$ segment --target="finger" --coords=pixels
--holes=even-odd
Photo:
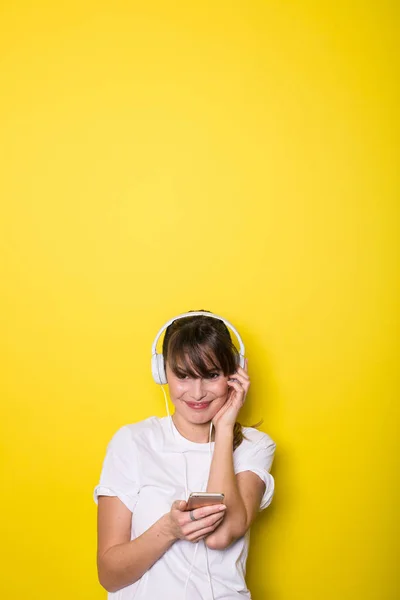
[[[239,383],[244,390],[247,395],[247,393],[250,387],[250,382],[249,380],[245,380],[241,381],[239,379]]]
[[[187,536],[187,540],[190,541],[195,542],[203,538],[214,531],[220,523],[222,519],[220,521],[216,523],[212,526],[205,528],[202,529],[198,531],[197,532]]]
[[[250,381],[250,377],[249,376],[243,369],[239,367],[238,370],[233,373],[232,374],[229,378],[230,379],[236,379],[236,378],[242,381]]]
[[[239,378],[240,376],[236,373],[235,372],[235,376],[228,379],[227,381],[228,385],[230,383],[235,383],[235,382],[241,385],[242,385],[242,383]]]
[[[186,502],[182,500],[177,500],[173,502],[171,509],[174,510],[185,511],[187,507],[187,502]]]
[[[233,380],[228,380],[227,383],[230,387],[235,389],[239,394],[243,394],[244,396],[245,390],[243,386],[239,381],[235,380],[231,379]]]
[[[250,385],[250,379],[248,375],[243,370],[240,372],[238,371],[234,373],[232,377],[229,379],[237,380],[243,384],[244,385]]]
[[[219,514],[215,514],[196,521],[191,521],[187,523],[181,527],[182,533],[186,536],[190,535],[204,528],[208,527],[215,526],[215,523],[220,521],[223,519],[223,515]]]
[[[227,382],[230,388],[232,401],[237,409],[239,403],[240,407],[243,405],[247,394],[248,388],[236,381]]]
[[[214,505],[211,505],[192,510],[194,519],[197,521],[214,514],[218,514],[226,510],[226,506],[222,504],[218,504]],[[190,517],[190,513],[188,513],[189,520],[192,522]]]
[[[235,377],[231,378],[229,381],[235,381],[239,383],[246,391],[247,392],[250,386],[250,380],[248,379],[246,379],[238,374],[235,374]]]
[[[239,374],[246,379],[249,380],[250,378],[247,372],[246,366],[245,364],[245,368],[243,368],[239,366],[235,374],[235,376]]]
[[[204,532],[205,529],[210,530],[214,530],[220,525],[223,520],[224,516],[219,516],[216,520],[210,521],[203,520],[199,523],[197,521],[197,529],[192,529],[188,528],[185,534],[187,538],[194,538],[203,534],[200,532]]]

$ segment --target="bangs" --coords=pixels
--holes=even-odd
[[[216,371],[222,371],[225,376],[234,373],[237,367],[237,360],[238,352],[232,342],[230,336],[216,331],[212,328],[206,330],[202,328],[184,328],[174,331],[168,341],[166,352],[169,366],[177,377],[188,376],[192,378],[206,378]]]
[[[215,356],[209,348],[200,345],[192,346],[176,344],[178,345],[174,348],[171,343],[170,354],[168,360],[169,366],[176,376],[182,376],[186,375],[193,378],[204,378],[213,372],[223,370]]]

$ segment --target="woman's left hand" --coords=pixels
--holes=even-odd
[[[230,388],[227,401],[214,417],[212,421],[215,429],[219,428],[228,427],[233,428],[237,418],[237,416],[244,403],[250,384],[250,379],[248,375],[248,362],[246,358],[244,368],[239,367],[230,379],[227,380],[227,383]]]

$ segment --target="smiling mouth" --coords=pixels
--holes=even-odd
[[[187,406],[195,410],[202,410],[208,408],[208,407],[210,404],[210,402],[188,402],[186,401]]]

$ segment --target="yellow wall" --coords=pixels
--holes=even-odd
[[[225,1],[173,2],[27,2],[2,3],[0,44],[1,218],[1,419],[1,597],[10,600],[99,600],[106,595],[97,583],[95,565],[95,506],[91,499],[108,441],[119,426],[153,414],[164,415],[163,397],[150,375],[150,349],[154,334],[166,319],[186,309],[207,308],[234,321],[246,341],[253,385],[242,420],[248,423],[264,418],[263,428],[277,441],[275,500],[254,528],[248,578],[255,600],[394,600],[397,524],[395,405],[399,388],[396,369],[398,292],[395,283],[398,243],[395,156],[395,37],[398,21],[396,2]]]

